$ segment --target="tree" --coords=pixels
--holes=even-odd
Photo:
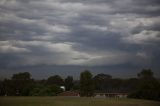
[[[25,72],[23,73],[13,74],[12,79],[13,80],[30,80],[31,78],[31,76],[29,72]]]
[[[4,96],[6,92],[5,93],[5,89],[4,82],[2,81],[0,81],[0,96]]]
[[[15,89],[12,84],[11,80],[7,79],[4,79],[3,84],[4,91],[4,95],[9,95],[10,96],[15,95],[15,90],[13,89]]]
[[[47,79],[47,85],[55,85],[59,86],[64,85],[64,81],[63,80],[59,75],[54,75],[56,76],[52,76]]]
[[[138,78],[143,79],[147,79],[150,78],[148,79],[153,78],[153,71],[152,73],[151,69],[144,69],[139,73],[137,74]]]
[[[129,92],[131,92],[135,90],[136,88],[137,90],[137,84],[139,80],[136,78],[131,78],[124,80],[125,82],[123,86],[124,86],[126,91]]]
[[[160,100],[160,85],[159,81],[155,78],[154,79],[153,72],[149,69],[143,69],[139,74],[138,72],[139,83],[136,90],[132,93],[129,95],[131,97],[143,99],[159,100]]]
[[[7,89],[9,90],[6,92],[10,94],[8,95],[16,95],[25,96],[29,95],[30,90],[32,87],[33,79],[32,81],[30,73],[26,72],[22,73],[13,74],[12,79],[7,81],[6,79],[6,83],[8,83],[7,86],[11,87],[12,90]]]
[[[80,77],[80,96],[84,96],[88,97],[93,96],[94,92],[94,87],[93,83],[92,74],[87,70],[83,71],[85,72],[81,72]]]
[[[58,86],[54,85],[50,85],[48,86],[38,86],[34,88],[30,91],[30,96],[55,96],[59,93],[60,93],[64,91]]]
[[[78,80],[74,80],[73,85],[73,90],[78,90],[79,92],[80,88],[80,81]]]
[[[154,79],[153,72],[149,69],[144,69],[139,73],[137,74],[139,75],[137,75],[139,79],[139,88],[141,89],[145,89],[143,90],[148,89],[152,89],[150,90],[154,89],[156,90],[156,89],[159,85],[159,83],[157,79],[155,77]]]
[[[73,77],[72,76],[68,76],[65,80],[65,86],[67,91],[71,90],[73,86]]]
[[[112,76],[105,74],[98,74],[92,79],[94,79],[95,89],[97,90],[106,91],[107,89],[110,85],[110,83],[109,83],[112,78]]]

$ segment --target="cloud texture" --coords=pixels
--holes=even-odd
[[[1,0],[0,3],[0,70],[11,70],[15,67],[46,65],[69,66],[99,67],[104,66],[118,66],[122,65],[121,69],[128,70],[126,67],[145,68],[143,67],[152,68],[159,71],[160,55],[160,0]]]

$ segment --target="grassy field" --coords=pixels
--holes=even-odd
[[[0,106],[160,106],[160,102],[152,101],[143,100],[129,99],[125,99],[103,98],[88,98],[70,97],[0,97]]]

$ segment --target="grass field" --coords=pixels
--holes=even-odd
[[[0,106],[160,106],[160,102],[144,100],[129,99],[125,99],[103,98],[88,98],[70,97],[0,97]]]

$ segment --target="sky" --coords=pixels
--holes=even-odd
[[[141,71],[144,68],[148,68],[152,69],[156,77],[160,77],[160,4],[160,0],[0,0],[0,78],[9,78],[13,73],[24,72],[30,72],[33,78],[41,79],[53,75],[58,74],[64,77],[71,75],[78,79],[80,72],[86,69],[91,71],[94,75],[98,73],[103,73],[112,75],[114,77],[120,77],[124,78],[129,77],[136,77],[137,73]]]

